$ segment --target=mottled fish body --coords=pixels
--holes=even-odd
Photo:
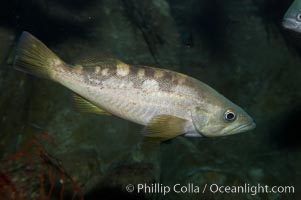
[[[59,68],[56,74],[55,80],[92,102],[92,103],[117,116],[124,118],[142,125],[147,125],[150,120],[155,116],[164,114],[169,115],[176,116],[183,119],[191,120],[191,115],[189,110],[198,105],[206,106],[204,100],[205,96],[209,97],[206,91],[210,93],[211,88],[192,78],[172,71],[139,66],[140,67],[132,66],[122,63],[117,63],[116,66],[100,66],[92,67],[78,66],[74,68],[67,67]]]
[[[184,134],[187,136],[219,136],[233,134],[253,129],[255,125],[251,117],[239,107],[231,102],[223,96],[207,85],[193,78],[180,73],[168,70],[143,66],[135,66],[127,64],[117,59],[107,58],[95,58],[80,62],[75,65],[66,64],[51,51],[40,41],[25,31],[20,38],[18,50],[15,61],[15,66],[23,71],[55,81],[70,89],[77,94],[75,97],[75,102],[79,110],[86,112],[103,113],[109,113],[127,120],[146,126],[144,130],[144,134],[151,137],[160,138],[163,140],[172,138],[178,135]]]
[[[285,14],[283,18],[282,24],[284,28],[297,32],[301,33],[301,0],[295,0],[288,9]]]

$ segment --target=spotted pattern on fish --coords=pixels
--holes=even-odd
[[[153,79],[154,78],[155,70],[152,68],[145,68],[145,77],[148,79]]]
[[[104,78],[105,77],[108,76],[106,77],[110,76],[110,68],[106,68],[108,67],[104,68],[101,72],[101,74]]]
[[[117,63],[116,70],[116,75],[119,76],[123,76],[121,77],[127,76],[130,72],[130,66],[124,63],[119,63],[118,65]]]
[[[161,79],[163,81],[159,81],[159,86],[161,90],[166,92],[170,91],[173,86],[172,82],[170,81],[172,78],[172,74],[167,72],[166,71]]]
[[[155,70],[154,77],[157,81],[158,80],[164,76],[165,74],[165,72],[161,70]]]
[[[137,77],[139,78],[143,78],[145,75],[145,69],[140,69],[138,70],[137,71]],[[134,69],[138,69],[136,68],[131,68]]]
[[[196,83],[189,83],[187,76],[183,74],[172,72],[168,70],[160,69],[156,69],[149,67],[138,66],[140,67],[138,68],[132,65],[131,70],[136,69],[137,73],[131,72],[132,76],[135,76],[140,79],[145,80],[154,80],[158,82],[160,90],[165,91],[170,91],[174,86],[179,85],[183,85],[187,84],[187,86]],[[140,81],[140,84],[136,84],[134,85],[138,88],[143,88],[140,86],[144,83]]]
[[[204,135],[210,137],[219,136],[223,136],[249,130],[255,127],[253,120],[240,108],[224,97],[216,91],[200,81],[176,72],[157,68],[147,67],[140,67],[128,65],[119,60],[106,57],[91,58],[78,62],[78,66],[74,67],[66,63],[36,38],[27,32],[23,32],[18,45],[17,52],[14,63],[16,68],[29,73],[58,82],[71,90],[96,106],[112,114],[127,120],[143,125],[147,126],[144,132],[146,136],[169,139],[178,135],[188,133],[194,136]],[[225,109],[229,109],[236,113],[237,119],[232,123],[225,123]]]
[[[101,67],[100,66],[96,66],[95,69],[95,73],[98,74],[101,72]]]
[[[188,79],[186,75],[169,71],[164,69],[156,69],[151,67],[130,65],[123,63],[116,63],[116,66],[97,66],[93,67],[91,66],[87,67],[79,65],[73,68],[73,72],[81,76],[87,84],[102,86],[103,85],[107,86],[111,85],[112,87],[121,88],[127,88],[132,87],[138,89],[150,90],[157,91],[172,92],[177,86],[184,85],[188,87],[193,86],[195,82]],[[113,84],[114,82],[119,84]]]

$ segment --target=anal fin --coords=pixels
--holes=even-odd
[[[73,97],[75,106],[78,111],[85,113],[92,113],[102,115],[111,115],[111,114],[103,110],[89,101],[82,97],[76,94],[74,94]]]

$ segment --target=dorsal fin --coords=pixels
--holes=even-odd
[[[91,113],[103,115],[111,115],[111,114],[103,110],[89,101],[82,97],[76,94],[74,94],[73,97],[75,106],[78,111],[85,113]]]
[[[108,67],[115,66],[118,64],[123,63],[125,62],[123,62],[117,58],[111,55],[107,54],[96,54],[98,55],[86,56],[79,59],[74,62],[76,64],[82,65],[86,67],[101,65],[100,66]]]

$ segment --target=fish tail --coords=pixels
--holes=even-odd
[[[14,63],[14,67],[17,69],[36,76],[40,77],[55,80],[55,68],[65,65],[65,63],[53,52],[44,44],[39,40],[29,33],[24,31],[21,36],[19,40],[16,52]]]

